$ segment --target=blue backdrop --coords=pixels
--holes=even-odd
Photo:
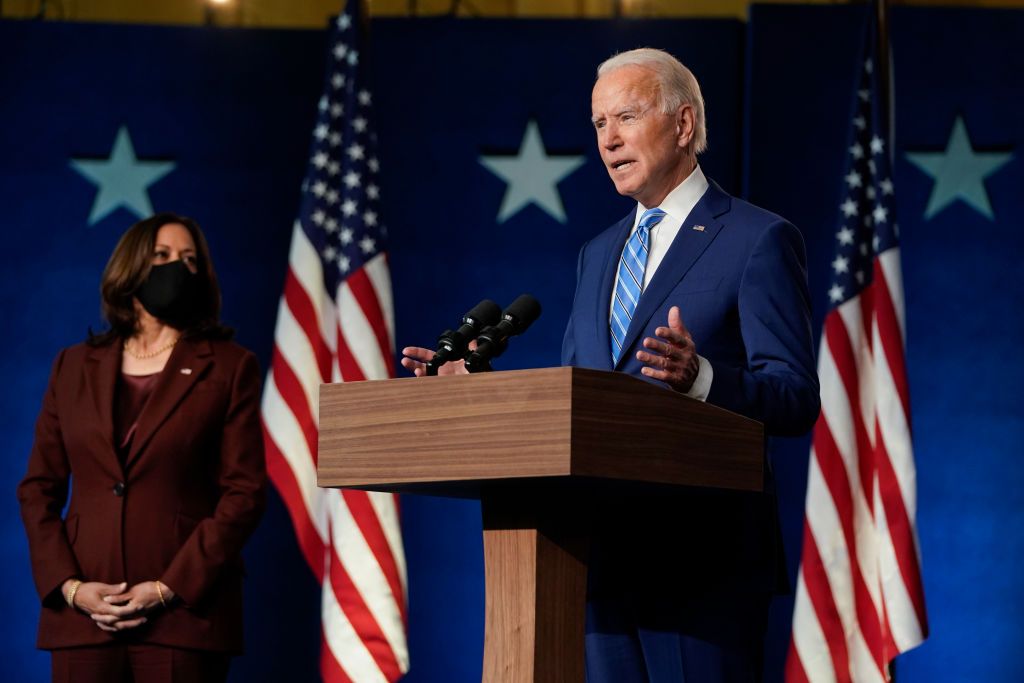
[[[1024,11],[896,8],[891,21],[895,95],[895,188],[902,245],[907,327],[907,357],[918,481],[918,525],[931,638],[898,662],[899,681],[1018,681],[1024,679],[1024,583],[1017,568],[1024,557],[1024,539],[1019,531],[1024,518],[1024,466],[1019,455],[1024,444],[1024,411],[1016,394],[1024,373],[1016,341],[1024,331],[1024,288],[1015,276],[1024,258],[1022,176],[1024,56],[1017,45],[1024,35]],[[860,8],[753,7],[750,24],[745,186],[752,201],[771,207],[800,225],[807,240],[817,328],[824,314],[847,131],[833,122],[847,120],[851,109],[850,89],[860,65],[849,57],[857,52],[864,13]],[[791,575],[795,575],[808,459],[806,451],[775,457]],[[948,164],[936,180],[909,159],[920,154],[936,154]],[[956,151],[954,126],[960,116],[970,137],[968,150]],[[772,655],[782,662],[785,629],[772,632]],[[776,627],[789,618],[791,599],[774,604]],[[927,217],[930,202],[948,202],[944,208]],[[951,182],[972,200],[952,192]]]
[[[863,11],[858,8],[757,7],[747,25],[733,21],[514,22],[453,20],[373,21],[373,51],[386,221],[390,228],[398,343],[428,343],[484,294],[505,303],[524,290],[536,294],[546,307],[540,320],[498,363],[503,369],[554,365],[573,287],[576,251],[582,242],[630,209],[615,193],[598,159],[589,122],[589,93],[595,65],[613,51],[648,45],[668,48],[692,67],[706,90],[711,147],[701,164],[721,185],[789,218],[806,234],[817,318],[823,314]],[[12,680],[47,680],[48,658],[32,649],[37,609],[13,487],[24,472],[32,426],[53,355],[98,325],[98,276],[119,234],[137,218],[131,208],[115,206],[71,160],[115,162],[153,181],[130,196],[133,210],[174,210],[197,217],[207,232],[224,288],[226,317],[241,341],[267,360],[323,67],[325,43],[322,32],[200,29],[0,22],[0,217],[6,249],[0,290],[8,331],[0,341],[0,370],[7,381],[0,404],[0,431],[10,446],[0,468],[0,548],[4,553],[0,661]],[[1022,334],[1022,288],[1014,275],[1022,259],[1019,141],[1023,139],[1021,108],[1024,14],[1017,12],[905,9],[895,13],[892,27],[896,70],[896,187],[904,246],[910,379],[919,477],[919,526],[932,639],[900,661],[900,681],[1022,679],[1021,564],[1022,412],[1014,396],[1024,376],[1013,345]],[[479,681],[484,616],[479,508],[468,502],[408,497],[403,502],[410,585],[411,681]],[[299,554],[280,500],[273,494],[266,517],[247,549],[247,654],[236,662],[232,680],[314,680],[319,642],[319,593]],[[806,440],[792,440],[774,449],[791,574],[796,572],[807,461]],[[542,177],[556,162],[576,159],[576,168],[554,184],[558,199],[503,212],[508,184],[481,162],[496,156],[513,163],[514,180]],[[767,669],[770,680],[779,680],[792,601],[775,603]],[[978,183],[929,174],[948,156],[951,169],[972,169]],[[523,140],[534,125],[543,145],[533,158]],[[968,146],[953,144],[959,116]]]

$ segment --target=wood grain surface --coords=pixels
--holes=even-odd
[[[480,497],[483,515],[486,595],[484,683],[583,683],[585,618],[587,525],[593,505],[610,489],[656,496],[679,487],[715,487],[759,492],[763,485],[764,434],[761,424],[624,374],[572,368],[552,368],[461,376],[414,378],[320,386],[318,485]]]
[[[571,501],[501,495],[482,501],[484,536],[486,602],[483,683],[584,683],[585,600],[586,590],[586,532]]]
[[[453,484],[497,482],[506,480],[578,477],[760,491],[763,484],[763,428],[759,423],[624,374],[573,368],[543,369],[321,385],[318,484],[325,487],[352,487],[449,495]]]

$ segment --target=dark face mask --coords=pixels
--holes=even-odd
[[[172,262],[151,267],[149,276],[136,291],[135,295],[146,311],[159,320],[177,327],[184,327],[195,318],[199,286],[199,277],[191,272],[182,260],[177,260]]]

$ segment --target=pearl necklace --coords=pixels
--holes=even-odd
[[[143,360],[153,358],[160,355],[174,347],[180,338],[181,337],[177,337],[165,345],[164,345],[152,351],[144,353],[137,353],[130,348],[127,342],[124,345],[124,351],[137,360]]]

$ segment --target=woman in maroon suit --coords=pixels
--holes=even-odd
[[[42,610],[37,646],[52,651],[53,681],[220,681],[226,678],[230,655],[242,650],[242,547],[256,525],[264,507],[265,469],[258,410],[260,377],[255,355],[229,340],[230,332],[219,324],[220,293],[205,238],[194,220],[162,213],[133,225],[118,242],[101,278],[102,310],[111,330],[61,352],[55,362],[38,421],[26,476],[17,488]]]

